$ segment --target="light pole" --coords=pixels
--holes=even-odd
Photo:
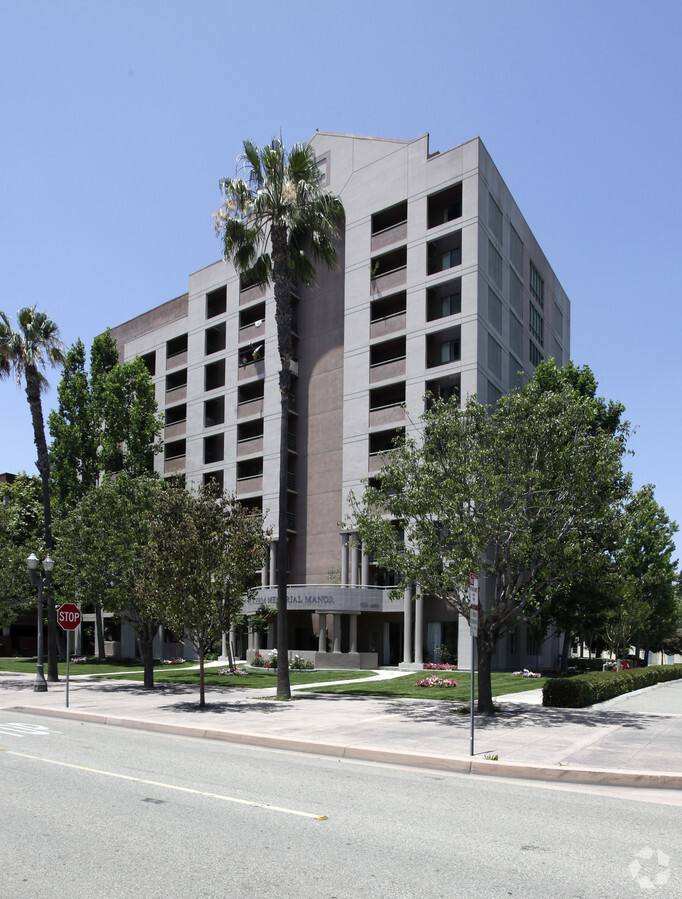
[[[43,586],[49,585],[54,566],[54,562],[48,554],[42,564],[46,575],[42,576],[37,572],[41,563],[33,553],[26,559],[32,586],[37,587],[38,593],[38,618],[37,641],[37,668],[36,679],[34,683],[34,692],[46,692],[48,689],[43,670],[44,653],[43,638]]]

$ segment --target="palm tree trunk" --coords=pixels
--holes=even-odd
[[[288,463],[289,399],[291,383],[290,363],[293,354],[291,326],[291,289],[288,262],[289,258],[286,229],[282,227],[272,227],[272,248],[277,334],[281,368],[279,378],[281,406],[278,537],[277,556],[277,649],[278,654],[277,677],[277,699],[287,700],[291,698],[288,656],[287,585],[288,491],[287,487]]]
[[[34,433],[34,440],[37,450],[37,466],[41,479],[44,522],[45,549],[48,554],[53,550],[51,523],[50,482],[50,468],[44,426],[41,398],[41,380],[37,367],[27,364],[25,369],[26,385],[26,394],[31,413]],[[48,648],[48,666],[47,681],[58,682],[58,658],[56,609],[52,584],[47,585]]]

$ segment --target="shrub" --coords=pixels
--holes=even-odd
[[[256,653],[251,663],[253,667],[265,667],[265,661],[260,653]]]
[[[616,672],[592,672],[572,678],[555,678],[548,680],[543,689],[543,705],[548,707],[571,708],[583,708],[623,694],[662,682],[682,678],[682,664],[673,666],[653,666]]]
[[[311,670],[315,667],[313,662],[305,659],[296,654],[290,658],[289,667],[292,670]]]

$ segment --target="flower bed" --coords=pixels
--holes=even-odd
[[[522,676],[526,678],[539,678],[542,676],[541,673],[534,673],[527,669],[512,672],[513,676]]]
[[[240,676],[247,675],[250,673],[248,671],[236,667],[234,668],[228,668],[220,668],[217,673],[220,675],[229,676]]]
[[[456,687],[459,685],[456,681],[449,679],[440,677],[435,675],[432,675],[426,678],[422,678],[417,680],[415,685],[418,687],[424,687],[428,688],[433,687]]]
[[[423,668],[426,670],[457,670],[457,664],[441,663],[432,663],[424,663]]]

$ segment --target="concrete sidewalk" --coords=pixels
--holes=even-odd
[[[64,717],[128,727],[341,757],[493,775],[582,783],[673,788],[682,789],[682,680],[659,685],[588,709],[546,709],[541,706],[541,690],[498,697],[502,711],[493,717],[476,716],[474,754],[470,756],[470,717],[456,712],[457,704],[425,700],[403,700],[296,692],[296,701],[285,703],[274,701],[274,689],[247,690],[236,687],[206,689],[207,709],[199,710],[197,686],[161,685],[146,692],[139,683],[73,677],[70,682],[69,709],[65,709],[65,681],[50,685],[48,693],[33,693],[34,676],[0,673],[0,710]],[[393,673],[381,671],[383,678]]]

